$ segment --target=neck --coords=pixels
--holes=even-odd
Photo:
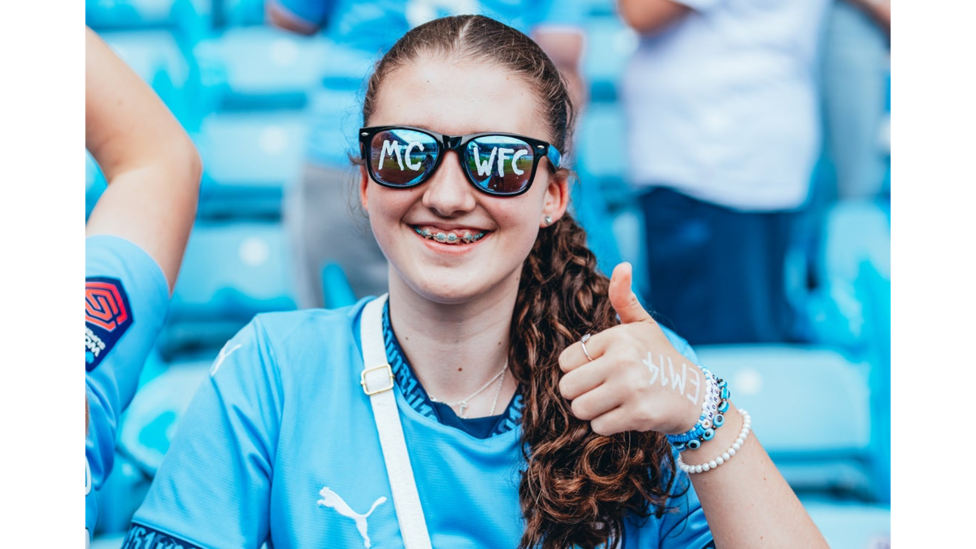
[[[404,287],[403,283],[391,277],[390,290],[390,319],[398,340],[418,379],[428,393],[445,402],[453,402],[466,397],[480,388],[501,370],[508,356],[511,324],[517,290],[474,302],[444,304],[433,302]],[[506,376],[498,401],[500,407],[510,399],[516,387],[513,376]],[[478,396],[482,399],[487,393],[488,409],[496,388],[491,387]]]

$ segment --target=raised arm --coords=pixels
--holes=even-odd
[[[640,304],[631,290],[631,268],[625,263],[613,271],[608,295],[622,323],[588,338],[586,354],[580,341],[571,345],[559,357],[560,366],[566,373],[560,383],[563,396],[572,401],[572,412],[580,419],[589,421],[594,432],[605,435],[634,430],[678,434],[687,432],[702,410],[703,372],[673,347],[659,326]],[[755,435],[750,432],[727,462],[703,472],[689,474],[717,548],[781,547],[828,548],[827,543],[795,494],[772,462]],[[681,460],[690,465],[707,464],[736,443],[746,418],[731,404],[723,428],[714,430],[714,438],[681,453]],[[676,372],[686,382],[673,383]]]
[[[626,24],[641,34],[656,34],[692,10],[687,5],[670,0],[618,0],[617,5],[619,15]]]
[[[162,268],[171,292],[175,283],[187,241],[196,213],[202,167],[197,150],[179,123],[150,87],[124,63],[94,31],[86,28],[86,147],[100,166],[108,185],[91,214],[86,226],[86,236],[105,234],[126,238],[147,252]]]

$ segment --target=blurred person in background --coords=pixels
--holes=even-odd
[[[645,246],[652,309],[659,321],[681,333],[693,344],[743,342],[775,342],[792,340],[794,319],[786,294],[785,257],[795,221],[808,196],[813,167],[820,149],[820,124],[816,82],[818,43],[829,0],[787,2],[711,0],[618,0],[618,11],[625,23],[640,33],[639,46],[627,68],[622,88],[628,123],[629,177],[639,191],[645,226]]]
[[[408,31],[377,64],[363,102],[357,187],[372,230],[389,262],[389,293],[338,309],[309,309],[259,315],[226,344],[193,401],[122,547],[218,548],[297,547],[459,547],[567,549],[571,547],[679,548],[738,547],[827,547],[822,536],[751,430],[749,414],[731,403],[727,385],[696,364],[695,352],[676,334],[660,327],[636,301],[629,264],[618,265],[610,279],[598,271],[584,231],[568,211],[570,170],[562,163],[572,142],[574,107],[556,67],[537,44],[517,30],[480,15],[437,19]]]
[[[86,27],[86,147],[102,170],[108,185],[86,222],[86,310],[86,546],[90,541],[97,519],[96,494],[112,470],[119,417],[135,394],[142,368],[162,326],[196,212],[202,168],[198,153],[184,130],[153,90],[111,50],[94,31]]]
[[[357,128],[356,104],[361,101],[362,85],[373,63],[407,30],[437,17],[467,13],[478,13],[494,18],[533,35],[571,83],[575,101],[582,102],[586,96],[579,68],[583,47],[583,34],[580,28],[583,3],[575,0],[560,3],[553,0],[382,0],[363,2],[351,0],[269,0],[266,6],[268,19],[275,26],[305,35],[321,32],[328,38],[330,48],[322,86],[313,96],[311,129],[306,151],[306,163],[300,180],[289,186],[282,209],[297,278],[297,300],[300,307],[323,307],[322,268],[332,262],[342,267],[356,296],[379,295],[387,288],[387,262],[369,230],[368,221],[356,205],[353,189],[354,174],[349,168],[349,154],[356,151],[356,143],[350,140]]]
[[[882,195],[890,143],[885,122],[887,106],[890,36],[891,9],[889,0],[837,0],[832,3],[828,16],[824,43],[822,80],[826,153],[836,176],[836,189],[830,189],[833,199],[877,198]]]

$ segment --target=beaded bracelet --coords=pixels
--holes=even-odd
[[[747,411],[743,409],[738,409],[743,418],[743,426],[738,437],[731,447],[714,459],[699,465],[690,465],[683,462],[680,453],[677,458],[677,464],[680,469],[688,474],[702,473],[718,467],[732,458],[740,449],[751,430],[751,418]]]
[[[724,414],[729,408],[728,400],[730,393],[725,380],[716,378],[707,368],[700,366],[706,380],[706,393],[702,405],[702,413],[697,423],[690,430],[678,435],[667,435],[667,439],[679,452],[689,449],[693,450],[699,448],[701,444],[713,438],[716,430],[724,425]]]

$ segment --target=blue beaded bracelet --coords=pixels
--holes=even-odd
[[[700,367],[706,378],[706,393],[702,408],[702,414],[694,427],[684,433],[676,435],[666,435],[669,442],[680,452],[689,449],[693,450],[698,448],[705,442],[714,438],[715,431],[724,425],[725,419],[724,414],[728,409],[730,392],[724,379],[717,379],[706,367]]]

